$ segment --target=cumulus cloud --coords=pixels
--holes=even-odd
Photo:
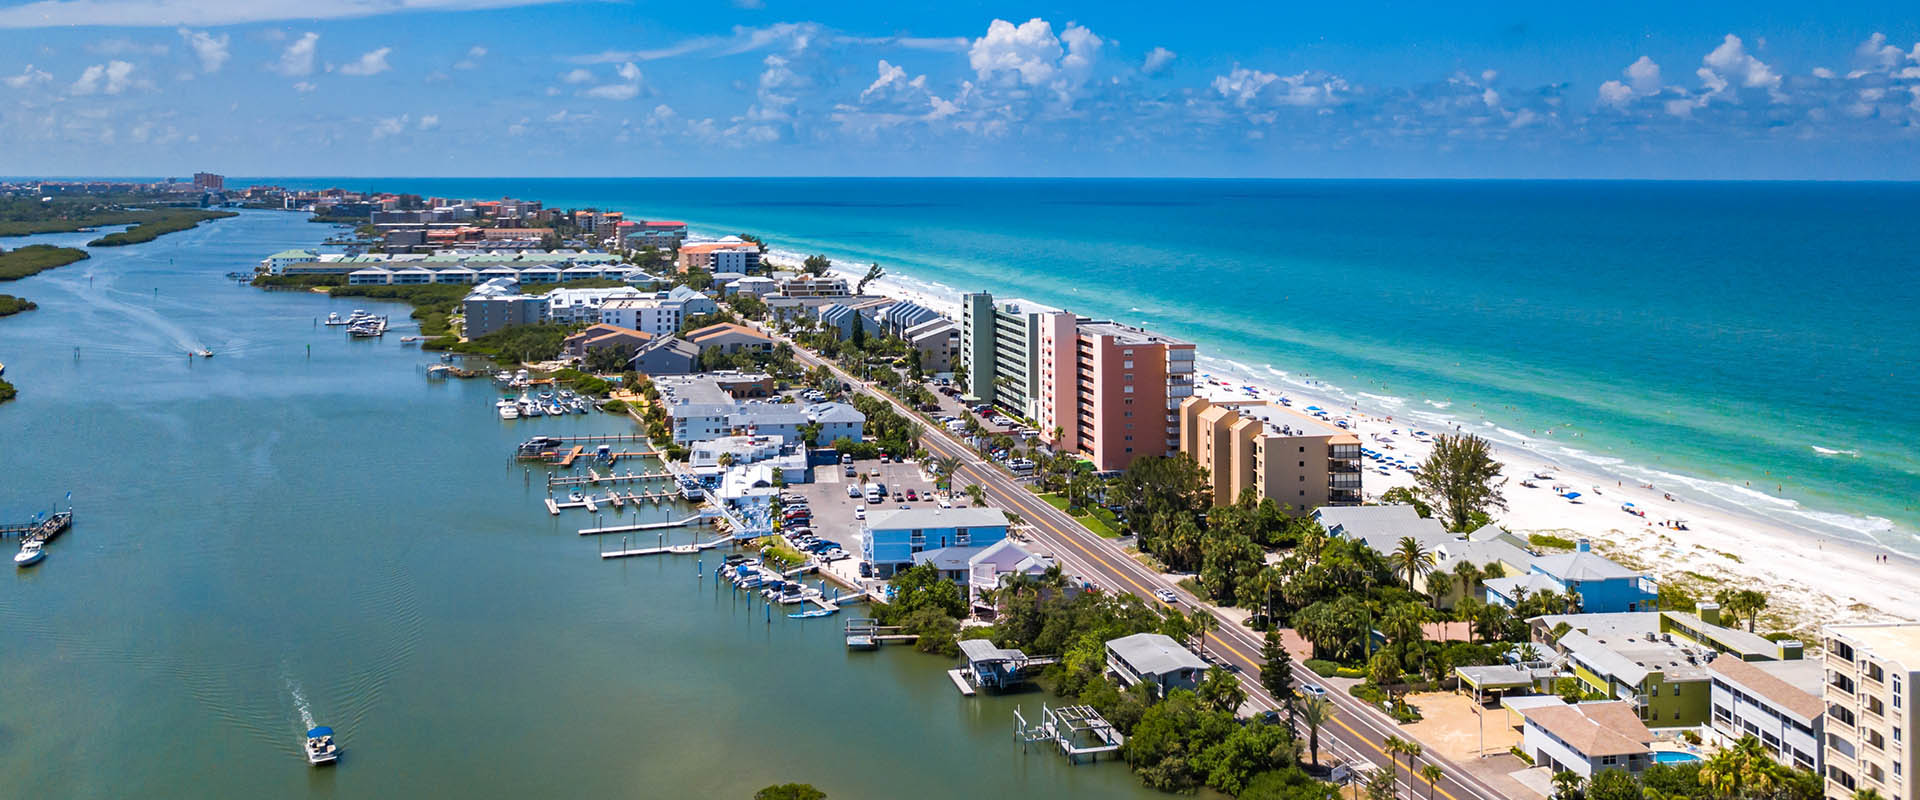
[[[317,89],[317,85],[311,82],[304,81],[293,84],[295,91],[302,94],[311,92]]]
[[[342,66],[337,70],[342,74],[352,76],[370,76],[390,70],[387,58],[392,51],[392,47],[381,47],[363,54],[359,59]]]
[[[892,64],[882,58],[878,63],[878,77],[861,93],[860,98],[863,103],[890,87],[902,85],[908,81],[906,69]],[[924,76],[919,80],[924,81]]]
[[[475,69],[480,66],[480,62],[489,52],[486,47],[479,45],[473,45],[467,52],[464,58],[452,64],[455,69],[468,70]]]
[[[1780,86],[1782,78],[1766,64],[1747,52],[1743,41],[1735,34],[1727,34],[1721,44],[1703,58],[1703,66],[1695,72],[1712,95],[1723,93],[1730,85],[1744,88],[1774,90]]]
[[[634,63],[628,61],[616,69],[616,75],[621,82],[599,85],[581,91],[582,96],[619,101],[628,100],[640,95],[641,89],[642,73]],[[570,82],[584,82],[575,80],[576,75],[585,70],[576,70],[565,77]],[[590,73],[587,80],[591,80]]]
[[[0,80],[10,88],[19,89],[50,82],[53,76],[49,73],[38,69],[33,64],[28,64],[20,74],[6,77]]]
[[[429,114],[421,117],[416,128],[421,131],[429,131],[437,128],[440,123],[440,119],[438,115]]]
[[[1624,108],[1637,97],[1647,97],[1658,93],[1661,88],[1661,72],[1657,63],[1643,55],[1623,70],[1626,81],[1608,80],[1599,87],[1599,101],[1601,105],[1616,108]]]
[[[1338,102],[1342,94],[1350,89],[1350,85],[1339,76],[1309,71],[1283,76],[1237,65],[1228,74],[1214,77],[1211,86],[1221,97],[1242,108],[1271,105],[1305,107],[1329,105]]]
[[[193,51],[200,62],[203,72],[211,74],[219,71],[229,58],[229,36],[223,33],[217,37],[203,31],[195,31],[183,27],[176,30]]]
[[[396,117],[390,117],[377,120],[370,133],[370,137],[375,140],[379,140],[400,134],[406,130],[410,123],[410,115],[403,114]]]
[[[1053,77],[1063,52],[1060,42],[1054,35],[1051,24],[1044,19],[1034,18],[1017,26],[1005,20],[993,19],[985,35],[974,41],[969,51],[969,64],[981,80],[990,80],[1011,73],[1021,82],[1031,85],[1043,84]]]
[[[593,73],[584,68],[576,68],[560,76],[562,81],[571,84],[577,84],[589,82],[593,80]]]
[[[1146,56],[1141,68],[1143,73],[1150,75],[1155,75],[1162,71],[1176,59],[1176,53],[1160,46],[1155,46]]]
[[[138,84],[133,77],[135,66],[127,61],[113,60],[106,64],[89,66],[71,86],[69,90],[73,95],[87,95],[96,94],[117,95]]]
[[[279,58],[271,67],[275,72],[288,77],[297,77],[311,74],[314,70],[319,34],[312,32],[307,32],[284,49]]]

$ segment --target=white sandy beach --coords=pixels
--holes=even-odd
[[[1847,540],[1818,538],[1754,514],[1744,514],[1709,504],[1690,487],[1657,485],[1652,489],[1564,466],[1526,448],[1494,442],[1508,480],[1503,492],[1509,508],[1494,515],[1497,523],[1521,536],[1534,531],[1592,539],[1595,549],[1664,581],[1676,580],[1709,598],[1716,586],[1762,589],[1771,599],[1760,630],[1771,626],[1792,631],[1815,643],[1820,624],[1915,618],[1920,609],[1920,567],[1897,553],[1884,565],[1875,559],[1885,551]],[[1203,347],[1201,393],[1242,399],[1291,400],[1295,410],[1314,405],[1349,419],[1366,446],[1417,464],[1426,458],[1430,447],[1405,434],[1417,429],[1437,434],[1450,431],[1433,423],[1360,412],[1357,403],[1335,399],[1335,392],[1292,386],[1283,391],[1240,373],[1246,371],[1207,357]],[[870,285],[870,290],[909,300],[958,319],[958,296],[943,296],[890,275]],[[1370,500],[1395,486],[1412,486],[1412,474],[1398,469],[1381,476],[1369,461],[1364,486]],[[775,251],[768,260],[797,267],[802,255]],[[1582,494],[1572,503],[1552,491],[1557,484]],[[1536,473],[1551,473],[1552,480],[1535,480],[1539,489],[1519,485]],[[1687,531],[1659,527],[1666,520],[1683,520]],[[1644,519],[1621,509],[1629,502],[1646,512]],[[862,273],[836,267],[836,272],[856,282]],[[1392,450],[1372,438],[1376,433],[1392,439]],[[1492,430],[1477,430],[1462,419],[1463,431],[1486,435]]]

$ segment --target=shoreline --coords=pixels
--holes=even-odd
[[[1388,414],[1340,396],[1349,392],[1286,372],[1264,379],[1251,375],[1252,367],[1222,357],[1201,355],[1202,379],[1255,388],[1255,396],[1272,401],[1288,396],[1297,408],[1312,405],[1343,410],[1356,422],[1355,431],[1373,446],[1371,434],[1389,435],[1396,453],[1411,462],[1423,460],[1430,449],[1407,436],[1391,437],[1391,429],[1444,431],[1449,427],[1489,439],[1508,479],[1503,491],[1509,509],[1494,514],[1495,522],[1519,535],[1545,533],[1590,538],[1598,550],[1665,583],[1678,583],[1706,601],[1720,587],[1759,588],[1771,597],[1757,631],[1785,630],[1813,639],[1821,624],[1913,618],[1891,610],[1920,607],[1920,559],[1887,546],[1796,527],[1757,513],[1730,508],[1728,502],[1690,485],[1669,485],[1647,490],[1623,477],[1584,467],[1504,437],[1530,438],[1504,429],[1492,421],[1446,420],[1446,406]],[[888,273],[868,287],[957,318],[958,300],[938,294],[939,282]],[[1410,473],[1379,474],[1369,467],[1366,495],[1371,500],[1391,488],[1413,484]],[[766,260],[778,266],[796,266],[805,255],[770,248]],[[1585,502],[1568,503],[1546,487],[1561,482],[1583,493]],[[1554,474],[1555,479],[1534,490],[1518,483],[1537,472]],[[864,273],[835,263],[830,271],[852,282]],[[1689,530],[1669,530],[1653,523],[1671,519],[1683,520]],[[1643,520],[1620,509],[1628,501],[1649,513]],[[1567,446],[1552,439],[1532,438],[1539,442]],[[1289,379],[1284,391],[1275,385],[1282,377]],[[1409,406],[1418,401],[1391,398]],[[1227,388],[1208,382],[1206,389]],[[1232,395],[1247,400],[1244,390]]]

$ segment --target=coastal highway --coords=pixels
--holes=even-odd
[[[995,503],[1016,513],[1032,527],[1035,537],[1073,573],[1099,584],[1106,591],[1127,591],[1154,603],[1153,590],[1170,589],[1187,607],[1211,614],[1200,600],[1133,559],[1117,543],[1097,536],[1062,511],[1054,508],[957,438],[937,426],[923,425],[922,446],[937,456],[957,458],[962,464],[955,479],[980,484]],[[1391,719],[1369,705],[1340,691],[1328,691],[1327,698],[1337,708],[1333,719],[1321,728],[1322,757],[1331,752],[1351,761],[1357,757],[1384,770],[1393,762],[1383,747],[1387,737],[1402,735]],[[1220,627],[1204,641],[1208,656],[1234,669],[1246,688],[1253,703],[1264,710],[1280,707],[1259,682],[1262,636],[1223,620]],[[1431,792],[1448,800],[1490,800],[1506,796],[1430,750],[1418,762],[1440,764],[1445,773]],[[900,402],[770,330],[765,332],[790,343],[801,363],[823,366],[859,391],[889,403],[905,417],[919,416]],[[1398,759],[1397,777],[1404,797],[1428,797],[1429,786],[1407,759]],[[1313,675],[1300,660],[1294,660],[1295,676]]]

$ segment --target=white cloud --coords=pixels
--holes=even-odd
[[[1879,32],[1875,32],[1855,49],[1855,61],[1862,66],[1879,71],[1890,70],[1904,59],[1906,55],[1900,48],[1888,44],[1885,35]]]
[[[169,51],[168,45],[156,43],[152,44],[141,43],[125,38],[112,38],[88,44],[85,49],[91,52],[102,55],[144,55],[157,56],[166,55]]]
[[[1661,74],[1659,65],[1648,57],[1643,55],[1625,69],[1624,73],[1628,78],[1631,86],[1634,91],[1641,94],[1651,94],[1656,92],[1660,89]]]
[[[135,68],[133,64],[125,61],[114,60],[102,65],[88,66],[70,88],[70,92],[75,95],[89,95],[97,93],[111,95],[120,94],[129,88],[138,84],[132,76]]]
[[[982,81],[989,80],[1006,73],[1017,75],[1019,81],[1031,85],[1040,85],[1052,79],[1063,52],[1060,42],[1054,35],[1050,23],[1043,19],[1034,18],[1017,26],[1005,20],[993,19],[985,35],[974,41],[969,51],[969,63]]]
[[[1602,105],[1617,107],[1623,107],[1632,101],[1635,95],[1634,90],[1629,86],[1617,80],[1608,80],[1599,86],[1599,100]]]
[[[584,68],[576,68],[560,76],[562,81],[571,84],[577,84],[589,82],[593,80],[593,74],[588,70]]]
[[[477,10],[514,7],[559,2],[555,0],[40,0],[0,9],[0,29],[25,29],[82,26],[134,27],[223,26],[277,20],[306,20],[354,18],[404,12]]]
[[[863,102],[890,86],[905,82],[908,74],[904,68],[890,64],[885,58],[878,61],[878,77],[861,93],[860,98]]]
[[[355,61],[342,66],[337,70],[342,74],[352,76],[370,76],[390,70],[387,58],[392,51],[392,47],[381,47],[363,54],[360,58]]]
[[[440,123],[440,118],[436,115],[429,114],[421,117],[417,125],[418,130],[423,131],[428,131],[436,129]]]
[[[18,89],[34,85],[50,82],[53,76],[49,73],[35,68],[33,64],[28,64],[20,74],[6,77],[0,81],[11,88]]]
[[[1742,88],[1759,88],[1774,92],[1781,86],[1781,77],[1767,65],[1746,51],[1743,41],[1735,34],[1727,34],[1721,44],[1703,58],[1703,66],[1696,72],[1711,95],[1719,95],[1735,83]]]
[[[1149,75],[1155,75],[1162,71],[1177,57],[1176,53],[1160,46],[1155,46],[1146,56],[1142,66],[1142,72]]]
[[[1229,74],[1215,77],[1210,85],[1217,93],[1237,106],[1244,108],[1260,105],[1311,107],[1331,105],[1341,101],[1341,95],[1351,88],[1347,81],[1339,76],[1307,71],[1285,76],[1236,65]]]
[[[229,36],[225,34],[215,36],[203,31],[195,31],[182,27],[176,31],[184,39],[199,59],[203,71],[210,74],[219,71],[229,58]]]
[[[305,81],[294,83],[293,88],[299,93],[308,93],[318,89],[314,83]]]
[[[370,135],[372,139],[377,140],[397,135],[405,131],[410,123],[410,115],[404,114],[399,116],[379,119],[372,129]]]
[[[1237,66],[1228,75],[1216,76],[1211,85],[1216,92],[1240,106],[1244,107],[1250,104],[1264,87],[1278,79],[1279,75]]]
[[[277,62],[270,66],[274,71],[284,76],[295,77],[311,74],[314,70],[319,33],[307,32],[284,49]]]
[[[478,68],[481,60],[490,52],[485,46],[475,45],[468,50],[464,58],[453,65],[454,69],[469,70]]]
[[[595,86],[582,91],[581,95],[594,98],[621,101],[632,99],[641,93],[642,72],[633,62],[626,62],[614,71],[621,82]],[[586,70],[576,69],[564,78],[570,83],[579,83],[592,79],[590,72],[585,79],[576,79]]]
[[[1083,76],[1090,71],[1099,58],[1100,51],[1104,45],[1104,40],[1085,27],[1070,23],[1060,36],[1060,40],[1066,45],[1067,53],[1061,64],[1061,68],[1070,73]]]

